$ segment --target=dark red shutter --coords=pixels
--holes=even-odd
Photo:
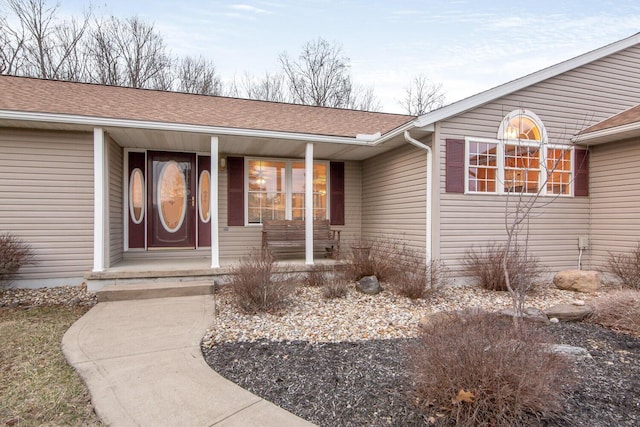
[[[465,162],[465,140],[446,139],[446,187],[445,185],[446,192],[457,193],[464,193],[464,188],[465,170],[464,166]]]
[[[244,157],[227,157],[228,189],[228,226],[245,226],[244,211]]]
[[[330,162],[330,225],[345,225],[345,211],[344,188],[344,162]]]
[[[574,153],[574,161],[576,174],[574,182],[574,196],[589,196],[589,154],[588,150],[575,148]]]

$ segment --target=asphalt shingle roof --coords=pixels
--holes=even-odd
[[[346,137],[354,137],[358,134],[384,134],[414,119],[414,116],[319,107],[232,98],[150,90],[9,76],[0,76],[0,110],[70,115],[194,125]]]
[[[640,122],[640,105],[631,108],[602,121],[579,132],[579,134],[584,134],[593,132],[625,125],[637,122]]]

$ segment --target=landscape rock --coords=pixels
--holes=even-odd
[[[356,289],[361,292],[366,294],[373,295],[380,293],[382,289],[379,281],[376,276],[367,276],[360,279],[356,284]]]
[[[525,307],[523,315],[524,313],[523,319],[548,324],[549,322],[549,318],[543,311],[533,307]],[[506,316],[514,317],[516,315],[513,307],[509,307],[500,311],[499,314]]]
[[[559,289],[577,292],[589,293],[598,291],[601,287],[600,274],[596,271],[572,270],[566,270],[557,273],[554,277],[553,280],[554,285]]]
[[[593,313],[593,309],[590,305],[579,306],[572,304],[558,304],[544,310],[544,313],[551,318],[556,318],[562,321],[581,321]]]
[[[563,355],[575,360],[591,359],[592,357],[588,350],[582,347],[573,346],[564,344],[551,344],[549,347],[549,351]]]

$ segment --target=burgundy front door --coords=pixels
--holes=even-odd
[[[147,226],[148,248],[180,247],[189,248],[195,248],[196,224],[196,154],[184,153],[162,152],[149,151],[147,157],[147,169],[150,188],[147,194],[150,209]]]

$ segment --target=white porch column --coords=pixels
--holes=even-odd
[[[104,271],[106,264],[107,219],[106,212],[107,205],[106,200],[107,171],[106,164],[106,147],[104,133],[102,128],[94,128],[94,221],[93,228],[94,230],[93,271],[96,272]]]
[[[313,147],[314,149],[313,143],[306,143],[305,162],[305,240],[306,244],[305,249],[305,264],[310,265],[314,265],[313,252],[314,243],[313,240]]]
[[[211,268],[220,268],[219,255],[219,211],[218,206],[219,202],[218,197],[218,184],[219,178],[218,174],[219,164],[219,151],[218,137],[212,135],[210,148],[211,154],[211,168],[210,191],[210,214],[211,236]]]

